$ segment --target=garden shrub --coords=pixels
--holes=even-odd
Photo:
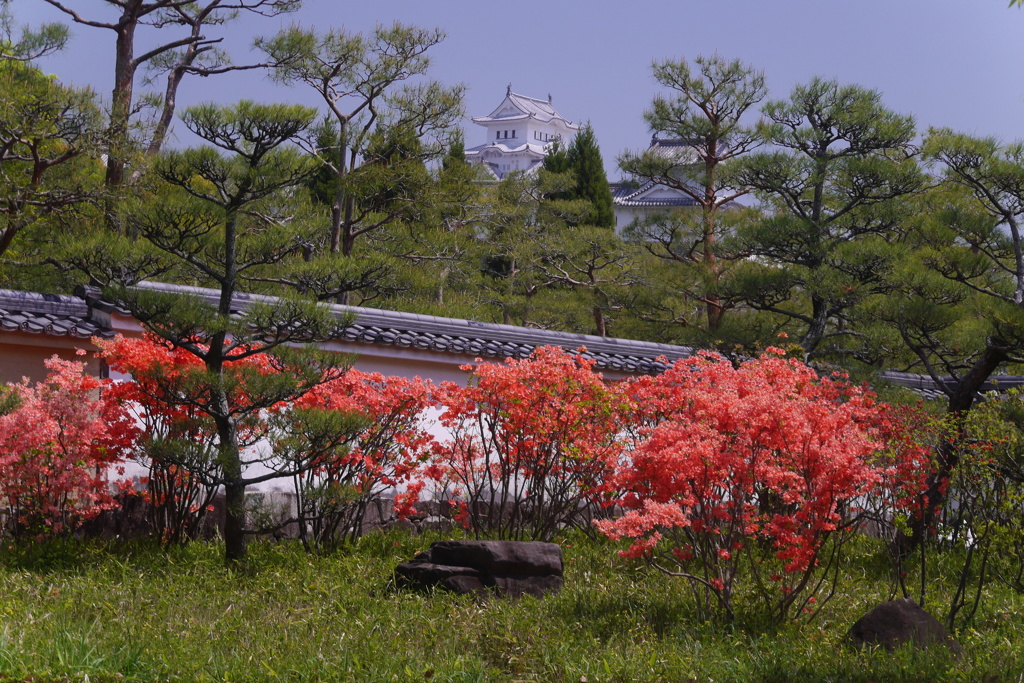
[[[131,414],[139,426],[140,432],[131,454],[132,459],[148,472],[139,480],[143,487],[140,494],[148,505],[149,520],[156,534],[164,544],[179,544],[195,538],[199,532],[219,488],[220,466],[216,453],[216,430],[210,418],[193,402],[188,400],[187,375],[201,367],[197,358],[185,351],[171,348],[152,335],[139,338],[117,337],[112,340],[98,342],[100,354],[114,371],[132,376],[130,380],[112,383],[107,392]]]
[[[31,385],[27,379],[8,387],[4,393],[15,398],[6,400],[8,412],[0,416],[0,511],[4,533],[19,539],[36,539],[64,534],[103,511],[117,506],[109,476],[115,473],[134,437],[134,429],[130,419],[104,388],[107,383],[85,373],[85,363],[53,357],[44,362],[50,373],[44,381]]]
[[[700,611],[734,617],[737,589],[744,583],[772,621],[780,621],[801,610],[813,613],[833,595],[845,544],[861,520],[863,503],[894,470],[875,458],[884,445],[878,440],[880,408],[869,391],[849,384],[840,377],[821,377],[811,368],[795,360],[782,358],[783,351],[770,348],[764,355],[735,367],[720,355],[705,353],[683,360],[658,377],[643,378],[629,385],[639,417],[634,433],[634,448],[615,478],[626,513],[618,519],[598,522],[600,529],[614,539],[627,538],[634,541],[626,556],[644,557],[664,572],[686,579]]]
[[[367,510],[388,490],[404,484],[409,489],[398,496],[400,513],[408,514],[422,484],[409,481],[429,437],[419,428],[418,416],[430,402],[426,383],[348,369],[325,380],[294,401],[254,404],[280,371],[268,354],[242,356],[226,375],[237,418],[238,447],[247,449],[243,464],[263,466],[267,473],[253,472],[250,483],[287,476],[293,484],[296,497],[295,513],[274,521],[275,528],[295,523],[306,549],[322,548],[360,535]],[[224,483],[216,428],[196,392],[202,390],[204,367],[196,355],[170,347],[154,336],[133,339],[121,337],[100,344],[102,354],[114,370],[131,375],[132,380],[115,384],[111,394],[128,407],[142,428],[134,454],[136,461],[148,468],[144,494],[151,506],[152,522],[165,543],[180,543],[195,536],[215,494]]]
[[[525,359],[509,359],[502,363],[484,363],[463,368],[472,372],[467,386],[443,383],[436,399],[443,410],[439,420],[451,437],[437,441],[426,476],[438,486],[457,496],[458,520],[477,535],[484,533],[514,540],[550,540],[559,529],[585,521],[600,505],[623,447],[619,438],[621,417],[631,412],[627,397],[620,389],[605,382],[585,355],[571,354],[555,347],[542,347]]]
[[[938,518],[938,527],[929,541],[937,551],[949,556],[944,564],[956,567],[951,576],[955,586],[946,611],[946,625],[951,629],[972,623],[984,601],[987,583],[998,579],[1018,592],[1024,590],[1024,458],[1024,406],[1019,391],[1013,391],[1000,399],[988,400],[973,409],[961,420],[950,419],[944,436],[955,441],[957,448],[957,463],[947,483],[946,501]],[[928,564],[922,568],[922,587],[935,577]],[[923,588],[919,601],[924,601]]]
[[[307,420],[317,418],[308,408],[349,416],[359,424],[347,431],[352,437],[332,449],[323,449],[313,465],[295,479],[301,540],[309,547],[326,547],[344,540],[353,540],[361,534],[368,511],[381,503],[385,493],[394,492],[395,511],[401,518],[412,514],[424,482],[413,478],[433,439],[422,424],[422,414],[432,403],[429,384],[420,380],[349,370],[343,377],[319,386],[294,404],[287,416],[295,425],[280,433],[290,435],[289,448],[305,449],[310,435],[320,431],[308,429]],[[284,450],[283,440],[278,436],[274,448]]]

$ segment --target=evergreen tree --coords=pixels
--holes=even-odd
[[[605,228],[614,228],[615,222],[613,207],[613,199],[596,136],[589,122],[577,132],[567,153],[569,168],[574,173],[574,183],[573,198],[585,200],[590,203],[590,210],[581,220],[582,224]]]
[[[404,269],[409,286],[407,296],[421,298],[420,310],[455,317],[473,317],[476,313],[474,305],[478,291],[479,268],[474,258],[478,239],[477,229],[483,214],[481,177],[482,169],[467,162],[461,129],[450,135],[448,147],[430,190],[431,196],[423,198],[427,209],[421,216],[422,223],[414,230],[405,232],[406,239],[401,243],[401,258],[414,267]]]
[[[444,152],[443,141],[462,113],[462,86],[447,88],[434,81],[410,86],[406,81],[426,73],[430,64],[426,52],[445,38],[443,31],[396,25],[377,27],[371,35],[352,34],[332,29],[323,34],[293,26],[270,38],[260,38],[256,44],[277,65],[272,78],[286,84],[305,83],[322,98],[329,112],[327,117],[337,129],[337,146],[327,150],[314,149],[338,180],[331,206],[331,219],[326,249],[347,257],[352,256],[358,242],[374,238],[402,219],[409,206],[421,203],[420,189],[406,185],[411,164],[380,165],[360,175],[359,168],[376,154],[370,146],[411,134],[420,141],[416,153],[419,163],[438,159]],[[397,170],[393,191],[381,205],[373,201],[387,196],[379,191],[387,167]],[[404,191],[403,202],[391,201]]]
[[[62,49],[66,46],[69,35],[67,27],[62,24],[52,23],[44,24],[34,29],[23,28],[20,36],[15,38],[15,20],[9,8],[12,0],[0,0],[0,59],[25,62],[29,62]]]
[[[57,233],[64,229],[75,229],[82,220],[82,212],[103,195],[96,174],[102,174],[99,154],[103,140],[103,122],[100,108],[92,91],[65,86],[36,68],[28,58],[47,52],[52,43],[49,31],[28,35],[17,43],[4,36],[11,28],[4,16],[5,8],[0,7],[0,24],[4,28],[0,38],[0,263],[16,265],[24,273],[23,267],[52,255],[51,247]],[[8,278],[8,272],[0,273],[0,282]]]
[[[455,129],[449,138],[448,149],[442,159],[441,167],[443,172],[451,173],[467,164],[463,135],[461,129]]]
[[[293,11],[299,7],[301,0],[244,0],[226,3],[221,0],[207,0],[203,2],[182,2],[178,0],[110,0],[92,5],[104,9],[91,16],[85,15],[62,0],[43,0],[79,25],[112,31],[114,39],[114,78],[108,118],[106,184],[111,190],[122,184],[127,163],[137,141],[133,139],[132,120],[141,108],[135,93],[135,78],[140,69],[151,68],[154,72],[166,74],[165,91],[158,101],[159,115],[145,150],[150,158],[160,152],[174,117],[180,83],[186,75],[209,76],[262,65],[233,65],[226,52],[218,47],[224,38],[212,35],[218,28],[246,13],[268,17]],[[116,16],[109,20],[100,17],[105,9],[112,9]]]
[[[925,158],[942,166],[944,183],[927,193],[919,204],[920,211],[907,238],[910,248],[893,278],[897,290],[878,307],[882,316],[893,326],[916,360],[906,368],[924,370],[947,399],[946,409],[952,427],[959,431],[986,383],[995,372],[1024,363],[1024,235],[1024,142],[1003,145],[991,138],[978,138],[946,129],[930,129],[922,148]],[[952,438],[941,440],[936,449],[936,469],[930,474],[922,508],[924,518],[916,520],[904,551],[921,542],[945,499],[948,479],[959,463],[959,444]]]
[[[493,189],[480,224],[483,229],[482,286],[485,302],[500,312],[500,322],[607,335],[609,322],[608,313],[616,308],[620,290],[635,281],[629,256],[620,238],[609,228],[590,225],[586,221],[593,208],[591,202],[577,196],[576,174],[570,169],[569,153],[553,145],[542,167],[536,174],[512,173]]]
[[[228,561],[243,560],[246,554],[245,488],[253,483],[297,475],[313,464],[309,459],[281,459],[243,452],[245,427],[271,406],[296,400],[321,383],[344,372],[349,360],[337,354],[322,353],[307,345],[332,337],[340,323],[311,296],[290,295],[253,301],[239,312],[236,295],[288,276],[289,265],[304,264],[299,255],[317,229],[301,217],[302,188],[318,165],[288,144],[310,126],[317,112],[306,107],[242,102],[233,107],[201,106],[190,108],[183,118],[187,127],[214,146],[163,154],[154,169],[168,188],[152,201],[141,201],[128,212],[134,238],[106,235],[71,245],[64,260],[103,286],[104,297],[125,309],[163,342],[198,358],[201,367],[165,392],[176,402],[208,415],[217,432],[216,466],[200,473],[204,485],[224,487],[226,498],[225,546]],[[156,284],[138,285],[141,280],[168,273],[181,280],[213,287],[214,296],[192,295]],[[270,358],[271,373],[247,371],[244,361],[258,353]],[[254,472],[246,468],[257,461],[271,470]]]
[[[323,125],[317,127],[313,141],[314,147],[318,151],[318,155],[328,160],[327,163],[320,165],[316,172],[307,182],[314,202],[328,209],[331,207],[340,185],[337,175],[332,171],[332,165],[340,164],[340,141],[337,128],[326,121]]]
[[[613,201],[602,159],[592,127],[587,123],[579,131],[567,148],[557,139],[549,145],[541,168],[551,176],[566,175],[565,188],[547,193],[546,200],[560,202],[587,202],[588,209],[570,220],[570,225],[588,225],[606,228],[614,227]]]
[[[681,210],[627,227],[626,234],[656,257],[672,264],[682,273],[671,279],[676,292],[666,292],[666,298],[691,300],[703,306],[706,313],[706,329],[716,333],[726,311],[734,302],[722,300],[719,284],[725,273],[722,239],[732,233],[730,222],[722,217],[724,209],[751,189],[730,179],[726,171],[729,163],[761,145],[761,134],[745,121],[747,112],[767,95],[763,73],[736,60],[727,61],[717,55],[696,57],[692,66],[685,60],[667,60],[653,64],[654,77],[670,92],[656,97],[644,117],[653,133],[671,142],[674,153],[655,148],[640,154],[628,153],[619,158],[620,168],[640,183],[650,182],[675,189],[692,199],[699,212]],[[687,327],[700,327],[697,315],[686,312],[672,314]]]
[[[553,142],[549,143],[546,154],[542,163],[542,168],[550,174],[562,174],[570,172],[572,168],[568,149],[562,144],[560,139],[556,138]],[[571,191],[567,190],[562,192],[553,193],[552,198],[559,199],[570,199],[574,198]]]
[[[853,333],[848,313],[865,298],[888,289],[885,273],[895,264],[893,245],[908,214],[905,198],[922,188],[924,178],[913,156],[914,122],[911,116],[901,115],[883,106],[879,92],[851,85],[841,86],[835,80],[813,79],[809,84],[795,87],[789,100],[768,102],[761,134],[780,151],[751,154],[743,159],[735,177],[740,184],[754,188],[771,211],[763,220],[750,222],[739,228],[739,251],[759,258],[746,260],[732,279],[733,291],[753,308],[787,317],[803,326],[800,344],[808,358],[824,353],[821,344],[826,338],[841,341]]]

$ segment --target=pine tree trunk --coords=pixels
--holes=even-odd
[[[241,562],[245,560],[247,553],[247,548],[245,530],[245,493],[246,485],[242,482],[235,482],[225,486],[226,516],[224,538],[225,542],[226,560],[229,564]]]
[[[936,470],[928,477],[926,489],[923,494],[922,515],[912,522],[910,535],[901,534],[896,538],[897,550],[904,559],[914,552],[926,538],[926,534],[934,527],[938,513],[946,502],[946,485],[955,468],[959,465],[959,437],[963,422],[972,408],[977,394],[999,366],[1008,359],[1010,348],[989,344],[973,367],[961,380],[950,394],[947,410],[952,422],[953,436],[941,439],[936,449]]]
[[[603,312],[600,306],[595,306],[593,309],[593,315],[595,323],[596,333],[597,336],[603,337],[607,336],[605,318],[604,320]]]
[[[804,350],[805,361],[811,358],[825,335],[830,312],[825,301],[816,296],[812,296],[812,312],[811,321],[806,332],[801,340],[801,345]]]

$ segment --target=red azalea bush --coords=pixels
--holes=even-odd
[[[437,399],[443,410],[439,420],[451,437],[438,442],[426,476],[457,498],[459,521],[478,534],[485,532],[512,539],[548,540],[563,526],[578,523],[601,501],[622,450],[619,420],[631,411],[627,398],[617,387],[609,386],[593,368],[593,361],[552,346],[538,349],[527,359],[463,367],[472,371],[468,386],[444,383]]]
[[[109,396],[120,403],[134,418],[140,427],[140,436],[131,453],[134,460],[147,470],[141,495],[148,505],[150,523],[164,543],[181,543],[196,536],[219,488],[220,466],[217,456],[217,435],[213,422],[189,393],[189,377],[204,370],[201,362],[192,354],[180,349],[173,349],[151,334],[140,338],[118,336],[108,341],[96,340],[101,356],[114,371],[131,376],[131,381],[114,382],[108,389]],[[262,432],[261,426],[249,423],[241,425],[244,443],[252,443],[254,436]],[[246,364],[258,367],[260,360],[253,356]]]
[[[312,417],[310,410],[332,412],[357,421],[356,426],[348,428],[349,438],[335,448],[325,450],[297,480],[296,493],[301,538],[306,545],[324,546],[347,538],[352,539],[361,534],[367,514],[375,505],[380,519],[382,497],[385,492],[401,489],[395,496],[395,513],[403,518],[413,513],[424,482],[414,479],[414,475],[434,438],[423,428],[422,414],[432,403],[430,385],[418,378],[386,377],[378,373],[366,373],[352,369],[340,378],[317,387],[291,407],[290,418],[301,423]],[[295,426],[287,431],[300,439],[300,446],[316,431]]]
[[[729,618],[734,614],[734,598],[741,571],[776,621],[783,619],[795,609],[812,610],[829,598],[844,541],[860,519],[861,507],[904,463],[878,460],[886,427],[872,393],[834,377],[821,377],[805,364],[783,358],[780,350],[770,349],[765,355],[737,366],[710,352],[680,361],[662,375],[629,384],[641,426],[630,459],[615,475],[627,512],[620,518],[597,523],[609,537],[634,539],[627,556],[645,556],[665,572],[687,578],[702,611],[717,609]]]
[[[85,373],[85,363],[62,360],[55,355],[45,362],[49,375],[45,381],[32,385],[26,380],[10,387],[16,397],[14,410],[0,417],[0,507],[6,532],[17,538],[38,538],[65,533],[104,510],[116,507],[109,475],[121,462],[134,437],[134,426],[110,395],[102,390],[106,383]]]
[[[409,481],[429,438],[420,428],[418,417],[430,402],[427,383],[350,370],[323,382],[292,402],[271,404],[260,410],[248,410],[256,400],[249,390],[280,372],[266,354],[255,354],[231,363],[230,396],[237,405],[239,445],[251,451],[245,461],[268,469],[268,479],[289,471],[296,495],[296,516],[301,540],[309,547],[318,547],[360,535],[365,514],[391,487],[406,486],[398,501],[398,513],[409,514],[422,483]],[[165,542],[179,542],[194,537],[223,478],[217,454],[218,436],[211,419],[203,410],[204,397],[194,394],[202,385],[203,365],[194,354],[170,347],[154,336],[98,342],[103,356],[114,370],[131,375],[133,380],[115,384],[110,393],[131,410],[143,430],[134,455],[149,470],[143,496],[149,502],[153,523]]]
[[[865,531],[882,539],[889,553],[895,581],[902,589],[904,595],[910,594],[905,584],[904,545],[913,532],[913,526],[925,516],[927,501],[925,493],[936,466],[934,451],[939,439],[946,438],[949,433],[947,419],[927,413],[921,406],[898,406],[879,404],[870,428],[874,437],[883,447],[874,455],[872,463],[881,478],[871,495],[864,500]]]
[[[241,411],[239,444],[268,451],[251,460],[275,469],[267,478],[289,471],[296,486],[299,532],[309,548],[360,535],[367,512],[388,492],[397,490],[396,511],[410,515],[426,482],[451,495],[461,522],[474,532],[514,539],[549,540],[562,527],[581,523],[613,503],[623,516],[596,525],[607,536],[634,540],[628,555],[646,556],[664,571],[687,578],[702,609],[732,614],[740,571],[748,572],[753,593],[768,604],[775,619],[826,601],[845,540],[870,509],[879,521],[914,515],[929,463],[929,446],[913,436],[921,427],[914,416],[875,402],[872,394],[837,377],[820,377],[810,368],[773,350],[736,368],[716,354],[703,354],[678,362],[661,376],[607,384],[584,355],[543,347],[526,359],[475,365],[466,387],[447,382],[441,386],[350,370],[310,390],[298,400]],[[112,367],[135,378],[109,388],[104,399],[132,407],[141,432],[133,454],[150,468],[147,494],[166,540],[190,538],[219,481],[216,433],[192,388],[205,386],[192,378],[204,371],[193,355],[170,349],[155,338],[117,339],[100,345]],[[274,377],[274,364],[257,353],[237,362],[230,396],[241,405],[250,400],[247,388]],[[424,429],[423,413],[435,406],[448,436],[437,440]]]

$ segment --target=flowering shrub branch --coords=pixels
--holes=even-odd
[[[0,416],[0,512],[7,533],[16,538],[39,538],[66,533],[104,510],[116,507],[108,475],[117,470],[134,435],[133,425],[113,398],[102,391],[106,383],[85,373],[85,364],[53,357],[44,362],[50,373],[45,381],[32,385],[27,380],[9,387],[9,394],[17,399],[8,401],[8,412]]]
[[[284,417],[297,422],[286,432],[292,440],[289,446],[301,452],[313,449],[321,455],[295,479],[300,537],[307,547],[322,547],[361,535],[366,514],[372,506],[379,505],[385,492],[404,487],[395,497],[395,514],[404,518],[413,513],[423,481],[412,480],[433,439],[422,427],[421,414],[432,402],[429,385],[418,379],[407,379],[351,370],[342,377],[318,387],[294,404]],[[318,415],[349,420],[349,426],[334,426],[326,430],[309,428],[308,421]],[[349,435],[343,442],[326,449],[313,446],[311,439],[316,433]],[[280,452],[285,447],[279,438],[274,448]]]
[[[665,572],[688,579],[702,609],[716,609],[731,619],[741,568],[751,573],[751,583],[773,620],[782,621],[797,608],[813,611],[831,596],[825,574],[835,569],[844,539],[860,521],[860,502],[874,493],[884,474],[873,458],[883,445],[876,439],[878,407],[871,393],[833,377],[821,377],[803,363],[782,358],[781,350],[769,349],[763,356],[735,367],[719,355],[706,353],[678,362],[663,375],[634,382],[630,387],[639,415],[638,443],[615,478],[627,512],[618,519],[597,522],[600,529],[613,539],[634,539],[627,556],[645,557]]]
[[[628,414],[627,398],[616,388],[605,383],[586,356],[570,354],[556,347],[538,348],[529,358],[463,367],[472,371],[468,386],[445,383],[436,397],[443,410],[440,421],[451,437],[437,442],[427,476],[457,497],[458,519],[476,534],[489,533],[512,539],[548,540],[563,526],[579,523],[599,503],[622,449],[618,439],[620,415]]]

